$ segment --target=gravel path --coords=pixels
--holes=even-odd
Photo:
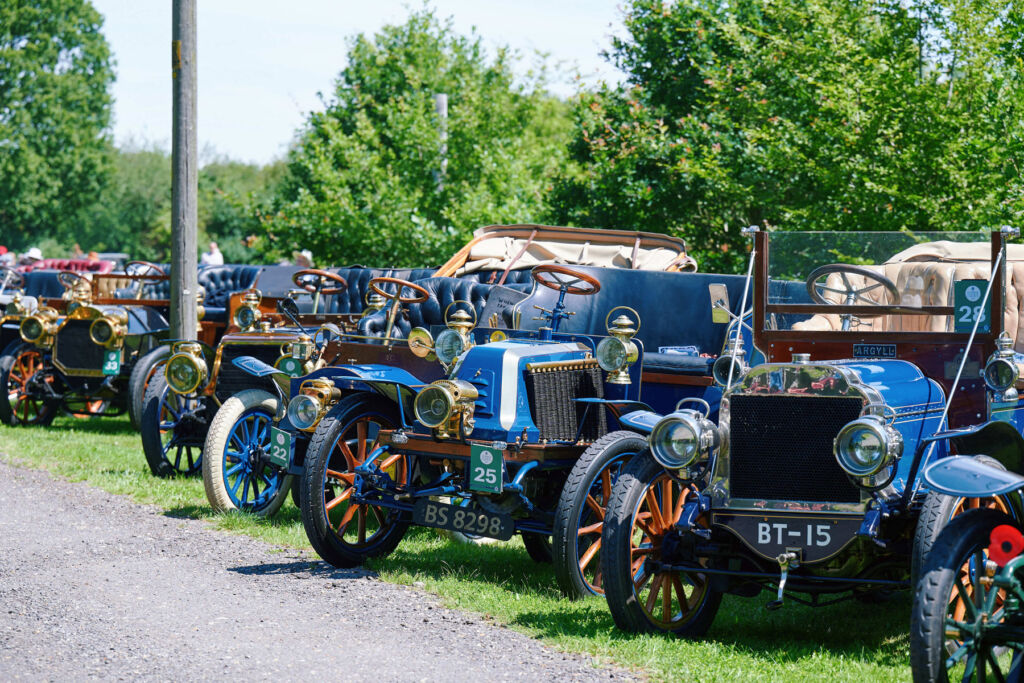
[[[426,680],[599,680],[629,678],[623,671],[595,668],[588,658],[556,652],[525,636],[484,622],[478,617],[443,608],[433,595],[377,581],[370,572],[337,570],[300,552],[275,549],[258,541],[212,530],[202,522],[165,516],[160,511],[99,490],[0,462],[0,680],[123,679],[193,680],[223,678],[306,680],[313,676],[357,681]]]

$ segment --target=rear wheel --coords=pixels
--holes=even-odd
[[[284,469],[269,462],[270,431],[278,406],[278,399],[263,390],[246,390],[230,398],[221,405],[212,422],[203,450],[202,466],[204,486],[208,500],[215,511],[224,512],[237,509],[263,516],[271,516],[277,512],[288,497],[293,478]]]
[[[407,531],[409,523],[399,511],[368,504],[351,503],[355,479],[354,471],[375,450],[381,429],[394,427],[398,421],[396,407],[392,402],[374,394],[358,393],[344,397],[318,424],[308,447],[302,479],[302,517],[305,530],[312,546],[323,559],[336,567],[352,567],[360,565],[368,558],[386,556],[394,550]],[[379,467],[397,483],[404,484],[409,481],[409,463],[404,455],[384,452],[379,459]]]
[[[568,597],[574,599],[603,594],[603,577],[600,567],[601,536],[606,508],[615,482],[624,463],[647,448],[647,440],[635,432],[617,431],[604,435],[585,450],[572,469],[563,488],[556,512],[553,534],[554,568],[560,590]]]
[[[207,398],[194,395],[182,396],[169,389],[163,375],[157,375],[148,383],[139,425],[144,455],[153,474],[160,477],[189,476],[198,474],[202,466],[202,457],[208,426]]]
[[[53,380],[45,372],[42,351],[33,345],[25,343],[9,346],[10,353],[0,357],[0,386],[3,390],[0,394],[0,423],[11,425],[49,425],[58,413],[58,404],[43,397],[43,384]]]
[[[128,385],[128,411],[130,421],[134,429],[140,429],[140,422],[146,395],[146,390],[155,375],[162,372],[165,363],[170,354],[170,348],[166,346],[161,346],[152,350],[138,360],[131,372]]]
[[[935,541],[917,586],[912,615],[910,640],[912,673],[915,681],[986,680],[986,671],[996,680],[1006,680],[1012,669],[1020,667],[1020,651],[1013,650],[1009,639],[1019,630],[1021,614],[1005,611],[1003,590],[985,581],[985,565],[991,532],[1000,525],[1016,526],[1014,520],[1000,511],[982,508],[967,511],[949,523]],[[1009,621],[1018,628],[1004,629]]]
[[[604,523],[601,558],[606,599],[616,625],[624,630],[634,632],[670,632],[683,637],[701,637],[709,628],[720,605],[723,594],[713,588],[709,576],[698,571],[659,571],[649,563],[663,561],[664,542],[674,533],[674,525],[680,518],[688,492],[676,481],[647,452],[634,458],[625,468],[613,488]]]

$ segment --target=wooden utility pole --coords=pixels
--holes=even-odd
[[[196,54],[196,0],[173,0],[172,57],[173,118],[172,127],[172,225],[170,321],[172,338],[195,340],[197,335],[197,162],[196,89],[197,77]]]
[[[438,119],[440,168],[434,174],[438,192],[442,192],[444,188],[444,182],[448,161],[447,157],[448,149],[447,143],[448,139],[448,95],[444,93],[438,93],[434,95],[435,109]]]

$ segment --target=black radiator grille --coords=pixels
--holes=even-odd
[[[581,419],[587,416],[579,437],[584,441],[594,441],[607,433],[607,419],[604,407],[591,405],[588,412],[587,404],[574,402],[575,398],[603,398],[604,394],[601,371],[594,360],[565,364],[560,363],[540,364],[527,369],[525,379],[531,415],[539,430],[541,439],[570,441],[576,438]]]
[[[840,468],[833,454],[833,440],[844,425],[858,417],[862,406],[861,399],[854,397],[822,397],[783,395],[735,395],[730,400],[730,424],[729,479],[731,497],[740,498],[827,502],[860,502],[860,491]]]
[[[248,389],[264,389],[273,393],[272,381],[268,378],[257,378],[239,369],[232,363],[233,359],[243,356],[251,356],[272,365],[280,358],[280,344],[262,345],[239,344],[225,346],[222,350],[221,362],[215,392],[218,400],[223,401],[235,394]]]
[[[94,343],[89,336],[89,330],[93,320],[66,320],[55,338],[54,356],[57,362],[71,374],[77,369],[97,373],[101,371],[104,358],[105,348]]]

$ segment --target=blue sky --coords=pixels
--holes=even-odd
[[[328,90],[344,63],[348,37],[358,33],[373,33],[386,24],[403,22],[414,3],[386,0],[367,2],[316,0],[198,0],[199,144],[206,160],[215,153],[244,161],[263,163],[284,155],[293,134],[310,110],[321,108],[317,93]],[[561,65],[565,77],[552,83],[551,90],[561,95],[571,94],[575,87],[569,76],[578,69],[586,82],[621,80],[621,74],[600,57],[599,52],[610,45],[610,36],[623,34],[621,4],[607,0],[435,0],[432,5],[440,17],[452,16],[456,30],[467,35],[474,27],[487,46],[508,45],[523,55],[520,71],[530,68],[535,50],[548,53],[550,63]],[[170,78],[171,3],[133,0],[92,0],[105,19],[105,33],[115,55],[118,78],[115,85],[114,136],[119,145],[131,140],[170,147],[171,82]]]

